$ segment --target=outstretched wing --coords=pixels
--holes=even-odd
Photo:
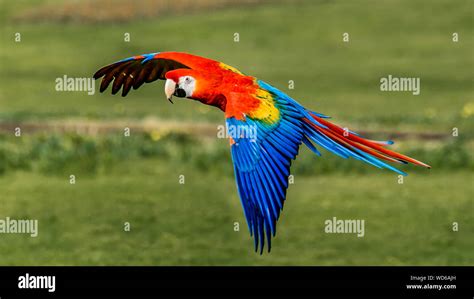
[[[257,251],[260,244],[260,253],[263,252],[266,236],[268,252],[271,248],[271,237],[275,235],[277,222],[285,200],[291,163],[298,153],[299,146],[305,137],[302,123],[298,119],[304,116],[295,108],[293,104],[262,89],[258,90],[258,99],[262,102],[252,111],[246,111],[244,118],[230,117],[226,119],[228,134],[231,139],[231,151],[238,190],[251,235],[255,238],[255,250]]]
[[[177,69],[203,69],[217,63],[216,62],[205,58],[185,53],[173,52],[144,54],[127,58],[103,67],[96,72],[92,78],[97,79],[103,77],[100,87],[100,92],[105,91],[112,81],[112,94],[116,94],[123,86],[122,96],[126,96],[132,87],[135,89],[139,88],[143,83],[149,83],[159,79],[165,79],[165,74],[169,71]]]

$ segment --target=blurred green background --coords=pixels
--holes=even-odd
[[[0,219],[39,219],[39,236],[0,234],[0,265],[474,265],[474,192],[473,1],[427,1],[231,1],[153,1],[60,1],[56,0],[18,1],[1,0],[0,95]],[[400,185],[398,175],[326,153],[317,158],[304,148],[293,165],[294,183],[290,187],[271,254],[255,254],[236,191],[227,139],[216,139],[216,126],[223,123],[222,111],[191,101],[176,100],[173,106],[165,100],[162,81],[144,85],[124,98],[107,93],[90,96],[85,92],[56,92],[55,81],[57,77],[90,77],[101,66],[126,57],[158,51],[183,51],[219,60],[276,86],[312,110],[333,116],[333,121],[374,138],[396,139],[393,148],[434,166],[430,171],[410,166],[401,167],[410,174]],[[381,92],[379,78],[390,75],[401,77],[421,77],[421,95],[415,96],[408,92]],[[365,219],[365,237],[324,233],[325,219]],[[123,127],[132,127],[130,138],[124,136]],[[14,135],[15,127],[23,128],[21,138]],[[76,185],[69,184],[70,174],[76,175]],[[349,33],[349,43],[342,42],[344,32]],[[124,222],[131,223],[131,231],[124,231]],[[459,231],[453,232],[453,222],[459,223]],[[293,79],[295,88],[288,89],[288,81]],[[234,231],[234,222],[240,223],[240,231]],[[123,41],[126,33],[130,33],[130,42]],[[21,41],[15,42],[16,33],[21,33]],[[239,33],[239,42],[234,42],[234,33]],[[455,31],[460,39],[453,43]]]

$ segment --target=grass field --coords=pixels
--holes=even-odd
[[[465,265],[474,263],[472,252],[474,227],[471,214],[474,191],[471,185],[474,175],[467,172],[453,172],[448,182],[444,174],[431,173],[410,175],[401,186],[394,174],[376,173],[362,176],[353,174],[303,177],[296,176],[294,185],[290,186],[288,197],[271,254],[258,255],[253,252],[253,243],[248,234],[238,197],[234,191],[235,184],[231,175],[198,172],[161,161],[125,162],[113,172],[93,177],[77,177],[76,185],[70,185],[68,177],[48,177],[19,171],[0,180],[2,195],[2,214],[26,218],[39,218],[39,236],[35,238],[15,235],[4,235],[0,246],[1,264],[84,265],[321,265]],[[324,234],[324,221],[335,216],[341,219],[365,219],[365,236],[359,239],[354,235]],[[459,222],[460,230],[454,233],[451,226],[454,221]],[[124,232],[124,222],[130,222],[132,231]],[[179,184],[179,174],[185,174],[185,184]],[[235,221],[240,223],[240,232],[234,232]],[[462,190],[461,194],[453,194],[453,190]]]
[[[39,219],[39,236],[0,234],[0,265],[474,265],[474,181],[473,1],[429,1],[279,1],[272,5],[238,6],[190,13],[175,11],[149,19],[134,19],[128,22],[91,22],[20,19],[24,12],[45,5],[62,5],[60,0],[22,1],[0,1],[1,11],[0,84],[0,217]],[[291,185],[271,253],[260,256],[254,252],[236,190],[227,140],[188,141],[187,137],[159,136],[151,132],[124,140],[122,131],[96,136],[23,132],[22,139],[3,129],[3,124],[44,123],[48,121],[100,121],[122,120],[132,123],[152,116],[160,120],[222,124],[223,116],[220,111],[191,101],[176,100],[173,106],[166,101],[162,83],[149,84],[131,92],[126,98],[107,94],[55,91],[55,78],[64,76],[89,78],[99,67],[122,58],[138,54],[171,50],[188,52],[220,60],[276,86],[313,110],[333,116],[335,122],[352,129],[391,132],[427,132],[445,135],[437,140],[413,139],[396,140],[395,148],[433,165],[431,171],[404,166],[409,175],[401,185],[395,174],[331,156],[325,152],[321,158],[314,157],[305,149],[293,164],[295,183]],[[421,94],[381,92],[379,88],[380,77],[393,76],[421,77]],[[324,233],[324,221],[332,218],[365,220],[365,236]],[[343,32],[350,33],[350,43],[342,42]],[[69,184],[69,174],[76,174],[76,185]],[[124,42],[124,33],[131,33],[131,42]],[[459,42],[452,42],[453,32],[459,33]],[[124,231],[124,222],[131,223],[131,231]],[[295,89],[288,89],[288,80],[294,80]],[[14,42],[16,32],[21,33],[21,42]],[[240,231],[234,232],[234,222],[240,223]],[[452,136],[453,128],[458,128],[459,137]],[[453,231],[453,222],[459,223],[459,231]],[[185,184],[180,184],[179,175],[185,175]],[[240,36],[240,42],[233,41],[236,31]]]
[[[0,118],[31,118],[84,116],[93,118],[120,117],[141,117],[151,114],[167,118],[222,121],[222,116],[216,110],[193,103],[179,103],[171,105],[163,99],[163,84],[154,84],[133,92],[127,99],[98,94],[91,96],[78,92],[55,92],[55,78],[66,75],[73,77],[89,77],[101,66],[135,54],[177,50],[190,52],[220,60],[273,84],[311,108],[347,123],[362,123],[366,126],[388,125],[398,128],[417,128],[448,131],[453,127],[472,127],[473,121],[462,117],[463,109],[472,98],[472,71],[474,67],[472,1],[429,1],[430,10],[426,9],[427,2],[406,0],[381,3],[369,0],[370,10],[356,1],[299,1],[295,3],[257,6],[251,9],[239,8],[182,16],[163,16],[158,19],[119,24],[87,24],[46,22],[33,24],[12,22],[7,16],[2,30],[1,77]],[[421,94],[415,97],[409,93],[388,93],[379,91],[379,79],[388,75],[421,77]],[[20,12],[7,8],[15,3],[2,1],[8,13]],[[14,43],[14,32],[22,33],[22,42]],[[342,43],[343,32],[350,33],[350,43]],[[459,32],[460,42],[452,42],[452,32]],[[288,90],[288,80],[295,80],[295,90]],[[131,42],[124,42],[124,36],[127,32],[131,34]],[[241,35],[239,43],[233,41],[235,31]]]

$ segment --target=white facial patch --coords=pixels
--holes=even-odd
[[[184,76],[179,78],[178,86],[186,92],[186,97],[192,97],[193,93],[194,93],[196,80],[193,77],[189,76]]]

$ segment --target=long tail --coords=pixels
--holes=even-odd
[[[303,141],[314,153],[321,155],[311,141],[331,152],[345,158],[353,157],[354,158],[375,166],[379,168],[385,168],[406,176],[406,173],[380,160],[404,164],[410,163],[428,168],[432,168],[429,165],[409,157],[387,149],[386,146],[394,143],[391,141],[376,141],[363,138],[357,134],[346,129],[344,129],[326,120],[327,116],[310,111],[307,117],[303,119],[304,123],[305,135]]]

